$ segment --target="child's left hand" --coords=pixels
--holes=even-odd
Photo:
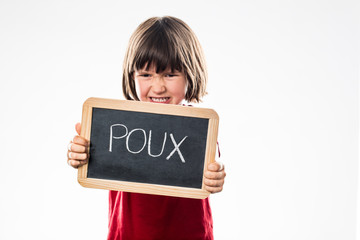
[[[224,180],[226,175],[223,164],[219,162],[216,162],[209,164],[207,169],[204,174],[204,179],[205,189],[211,193],[217,193],[222,191],[223,190]]]

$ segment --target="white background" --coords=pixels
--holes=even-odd
[[[0,239],[105,239],[107,233],[108,191],[83,188],[77,182],[77,172],[66,164],[66,146],[75,133],[74,126],[81,118],[82,103],[89,97],[122,98],[121,81],[122,61],[129,37],[138,25],[148,17],[170,15],[183,19],[194,30],[203,46],[207,58],[210,77],[208,89],[209,94],[199,106],[214,108],[221,117],[219,142],[227,174],[224,192],[211,196],[215,239],[276,240],[349,240],[360,239],[360,222],[356,223],[356,217],[360,218],[358,187],[359,183],[358,140],[359,14],[359,1],[278,0],[214,1],[24,1],[0,0]]]

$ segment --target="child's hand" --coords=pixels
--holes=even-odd
[[[68,165],[69,165],[74,168],[77,168],[87,163],[88,159],[87,148],[88,150],[89,143],[87,140],[80,136],[79,137],[81,130],[81,125],[82,124],[78,123],[75,126],[76,132],[78,133],[68,145],[67,160]]]
[[[210,164],[209,163],[207,170],[205,171],[204,178],[205,189],[211,193],[214,193],[221,192],[223,188],[224,182],[225,177],[226,175],[223,164],[219,162],[215,162]]]

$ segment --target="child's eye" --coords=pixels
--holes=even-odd
[[[178,75],[174,74],[168,74],[164,76],[168,77],[176,77]]]
[[[139,76],[144,77],[151,77],[151,75],[149,74],[142,74]]]

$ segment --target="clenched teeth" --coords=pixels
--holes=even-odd
[[[155,102],[165,102],[169,100],[169,97],[157,98],[151,97],[151,100]]]

